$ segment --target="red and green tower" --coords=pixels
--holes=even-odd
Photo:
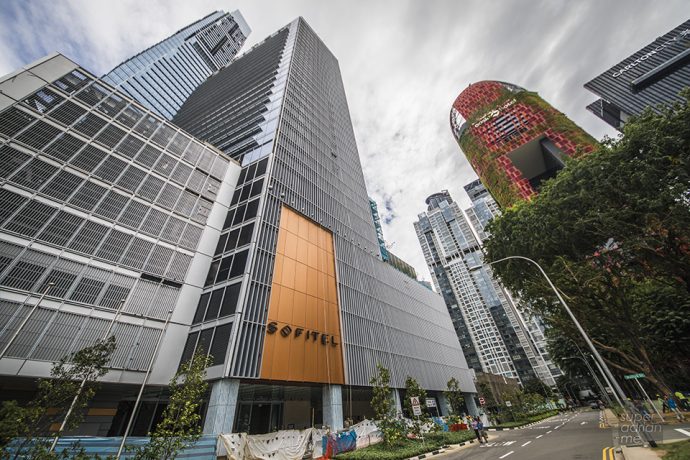
[[[596,140],[560,112],[555,109],[535,93],[505,82],[483,81],[470,85],[454,101],[450,116],[451,129],[460,147],[482,182],[502,208],[507,208],[522,200],[528,200],[536,194],[544,181],[556,175],[565,165],[566,157],[575,158],[593,151],[597,144]]]

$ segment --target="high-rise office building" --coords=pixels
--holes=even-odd
[[[419,220],[414,223],[415,229],[437,290],[443,294],[468,362],[475,370],[520,379],[523,383],[538,376],[541,378],[539,356],[535,351],[518,311],[512,301],[494,279],[490,267],[482,264],[481,241],[458,205],[445,190],[427,197],[428,210],[419,215]]]
[[[171,36],[120,64],[104,76],[103,80],[137,100],[149,109],[168,119],[172,118],[192,92],[211,75],[231,62],[237,54],[249,35],[250,29],[239,11],[228,13],[221,11],[216,11],[180,30]]]
[[[680,91],[690,85],[690,19],[683,23],[585,84],[585,88],[591,91],[600,98],[586,108],[615,129],[620,129],[630,116],[641,114],[645,108],[655,108],[660,105],[668,105],[681,100]],[[627,45],[630,40],[614,42],[614,46]]]
[[[543,321],[540,317],[533,315],[521,308],[515,308],[515,301],[506,291],[506,298],[515,313],[518,320],[514,327],[523,331],[528,339],[525,343],[532,362],[536,363],[534,369],[540,380],[548,385],[554,385],[557,377],[563,374],[553,362],[546,349],[545,326]],[[473,204],[465,210],[465,214],[469,220],[470,224],[481,244],[489,235],[486,227],[491,220],[501,214],[500,209],[479,179],[463,186]]]
[[[444,303],[439,296],[379,259],[379,248],[338,62],[308,24],[300,18],[268,37],[198,87],[172,121],[225,153],[244,166],[231,204],[184,351],[184,358],[208,342],[209,332],[219,323],[206,312],[214,310],[226,293],[237,293],[240,306],[224,324],[231,332],[224,360],[214,377],[205,428],[206,432],[244,431],[261,432],[277,426],[310,427],[314,416],[316,423],[340,428],[343,415],[356,419],[371,414],[369,382],[379,362],[391,370],[393,388],[403,388],[406,377],[411,376],[440,400],[449,378],[456,377],[469,397],[475,389]],[[237,260],[247,267],[241,274],[233,270]],[[474,412],[474,398],[467,397],[468,408]]]
[[[534,93],[509,83],[494,81],[482,81],[471,85],[460,93],[454,102],[450,114],[451,129],[459,145],[472,167],[499,205],[504,208],[512,205],[521,200],[529,200],[539,189],[542,182],[556,175],[564,166],[564,156],[575,157],[591,152],[597,142],[566,117]]]
[[[154,364],[147,381],[152,387],[140,409],[131,435],[144,436],[164,405],[159,394],[175,372],[186,339],[240,171],[239,164],[211,146],[198,141],[58,53],[54,54],[0,79],[0,399],[30,400],[36,389],[36,378],[49,376],[53,362],[97,341],[106,331],[110,322],[118,318],[112,330],[118,344],[103,382],[108,382],[94,400],[96,411],[89,411],[78,433],[96,435],[121,435],[150,362]],[[207,345],[214,353],[227,344],[230,329],[218,326]],[[227,296],[212,315],[219,324],[235,311],[234,299]]]
[[[413,279],[417,280],[417,276],[415,268],[397,256],[389,250],[383,236],[383,232],[377,204],[372,198],[369,198],[370,207],[375,228],[377,239],[379,246],[379,255],[383,261],[393,266]]]

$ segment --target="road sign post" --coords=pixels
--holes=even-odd
[[[420,401],[419,397],[411,397],[410,400],[412,408],[413,415],[417,417],[417,425],[419,429],[419,435],[422,440],[424,446],[424,438],[421,432],[421,425],[419,417],[422,414]]]

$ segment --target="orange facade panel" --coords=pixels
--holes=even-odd
[[[288,207],[282,206],[266,334],[260,375],[262,379],[302,382],[344,384],[343,356],[341,336],[340,313],[337,295],[337,282],[335,276],[335,262],[332,233]]]

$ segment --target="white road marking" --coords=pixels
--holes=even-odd
[[[505,446],[509,446],[516,442],[517,441],[507,441],[509,442],[505,442],[504,445]]]
[[[547,434],[548,434],[552,432],[551,430],[546,433]]]
[[[561,426],[560,425],[555,427],[554,426],[554,430],[556,430],[560,428]]]
[[[690,437],[690,431],[689,431],[682,429],[678,429],[680,428],[674,430],[677,431],[685,435],[686,436]]]
[[[538,439],[542,437],[544,435],[540,435],[535,438]]]
[[[529,441],[525,442],[525,443],[520,446],[523,447],[531,443],[533,441]]]
[[[499,457],[499,459],[502,459],[512,454],[513,453],[515,452],[513,451],[511,451],[507,453],[502,456]]]
[[[584,421],[579,424],[582,425],[583,425],[587,423],[588,422]]]

